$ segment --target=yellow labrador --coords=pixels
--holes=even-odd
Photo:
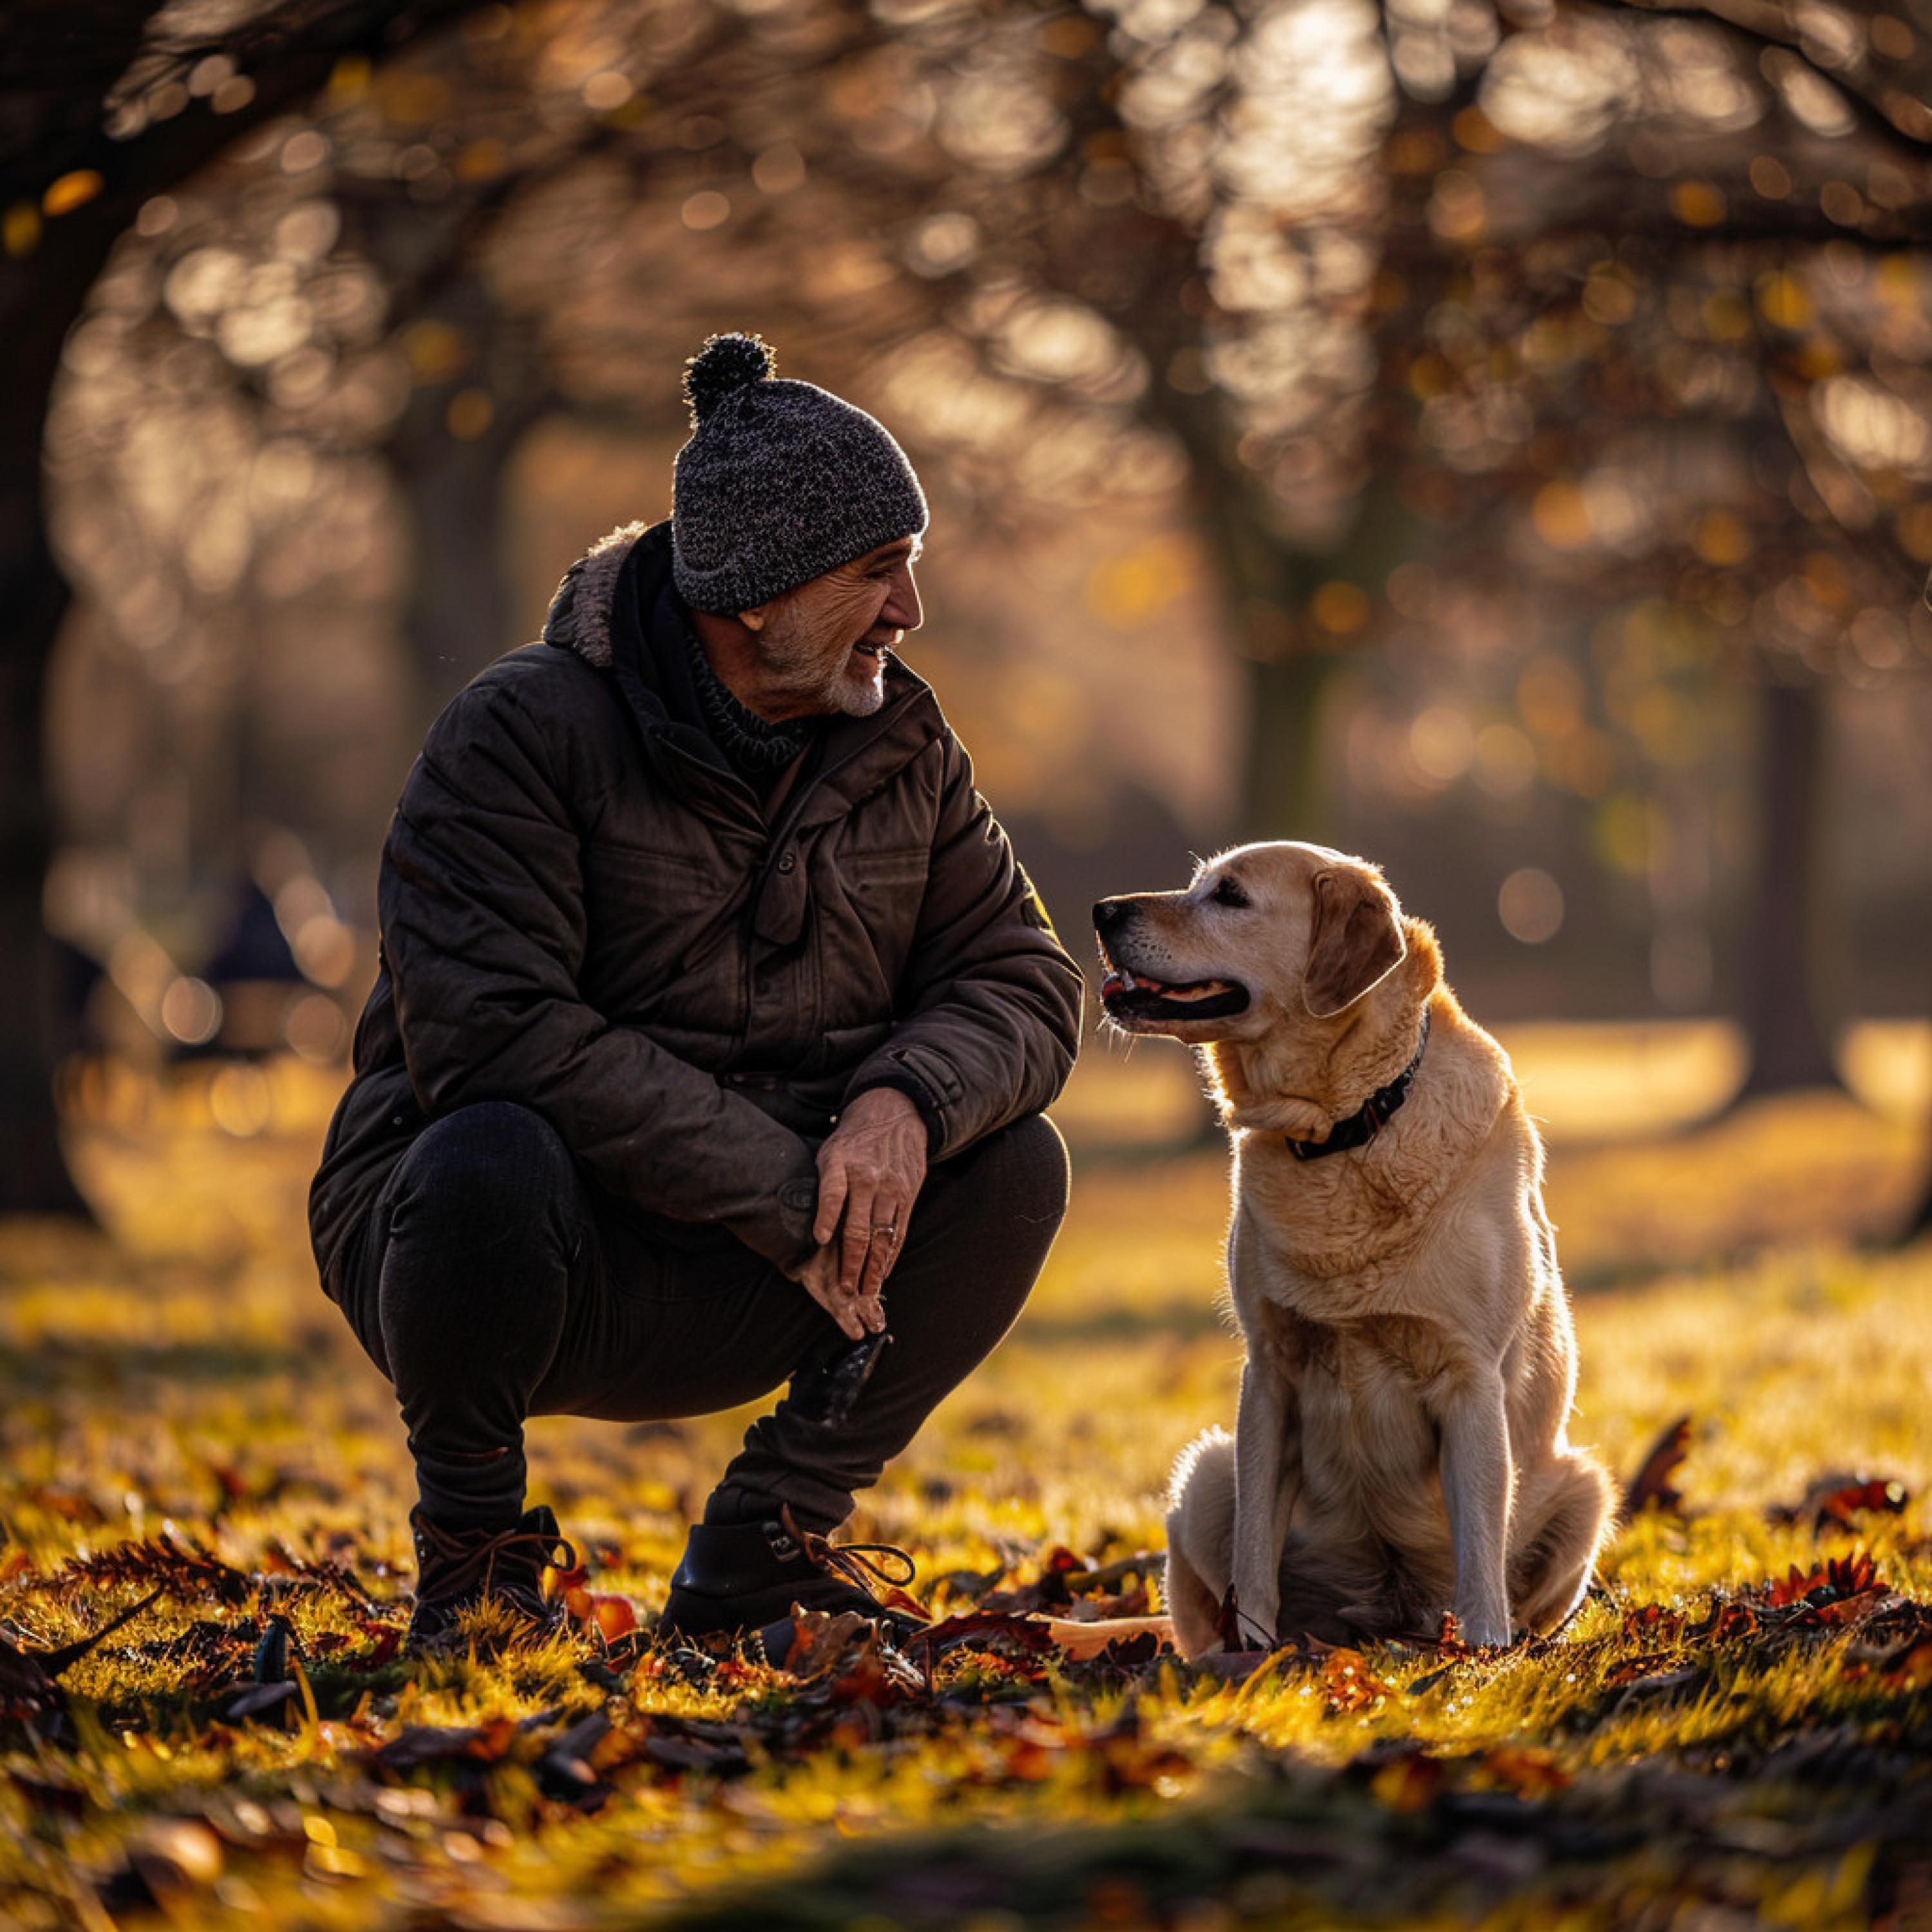
[[[1306,1633],[1333,1642],[1430,1631],[1452,1609],[1465,1641],[1487,1646],[1561,1624],[1581,1600],[1612,1514],[1612,1484],[1598,1460],[1565,1439],[1576,1372],[1572,1323],[1541,1195],[1543,1151],[1502,1048],[1466,1016],[1445,982],[1432,929],[1405,914],[1374,866],[1311,844],[1276,842],[1234,849],[1202,867],[1186,890],[1104,899],[1094,910],[1105,962],[1104,1010],[1122,1030],[1168,1034],[1199,1048],[1234,1150],[1228,1276],[1246,1351],[1234,1438],[1210,1430],[1180,1456],[1170,1496],[1167,1596],[1178,1648],[1190,1658],[1222,1646],[1267,1648]]]

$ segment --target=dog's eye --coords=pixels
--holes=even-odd
[[[1214,903],[1232,908],[1246,908],[1251,902],[1232,879],[1225,877],[1218,881],[1210,896]]]

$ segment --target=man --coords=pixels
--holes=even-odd
[[[1082,987],[928,687],[892,654],[922,617],[914,575],[927,507],[903,452],[871,416],[810,384],[778,379],[766,344],[733,334],[710,339],[686,374],[694,432],[676,458],[671,519],[615,532],[566,574],[539,641],[500,658],[460,693],[434,724],[392,820],[380,872],[380,967],[310,1201],[322,1282],[398,1393],[418,1475],[414,1648],[448,1637],[484,1602],[526,1630],[552,1627],[538,1578],[560,1540],[549,1509],[525,1507],[523,1424],[538,1412],[636,1420],[713,1412],[790,1384],[724,1472],[674,1574],[664,1627],[694,1638],[778,1626],[790,1604],[878,1612],[860,1558],[826,1540],[937,1403],[991,1351],[1022,1306],[1065,1209],[1066,1154],[1045,1115],[1076,1051]]]

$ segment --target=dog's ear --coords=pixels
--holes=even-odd
[[[1364,870],[1352,868],[1322,871],[1312,880],[1313,922],[1303,988],[1304,1004],[1312,1017],[1326,1018],[1340,1012],[1367,993],[1402,961],[1407,953],[1393,896],[1380,880]]]

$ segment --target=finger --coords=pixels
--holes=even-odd
[[[836,1231],[848,1190],[848,1177],[844,1160],[835,1152],[821,1172],[813,1232],[814,1240],[822,1248],[830,1242]]]
[[[849,1340],[862,1340],[868,1331],[854,1298],[843,1293],[829,1277],[820,1277],[810,1288],[813,1297]]]
[[[865,1328],[868,1334],[876,1334],[882,1331],[886,1325],[886,1318],[881,1301],[876,1296],[870,1298],[862,1298],[855,1303]]]
[[[875,1193],[875,1184],[862,1178],[854,1178],[850,1183],[845,1201],[840,1250],[839,1279],[842,1287],[849,1294],[856,1292],[871,1239],[870,1222],[874,1217],[872,1210]]]
[[[878,1286],[881,1288],[904,1251],[912,1206],[909,1202],[898,1210],[896,1216],[897,1232],[890,1244],[880,1270]]]
[[[895,1214],[884,1204],[884,1196],[874,1196],[873,1222],[887,1223],[884,1226],[874,1226],[858,1291],[861,1299],[876,1299],[895,1258],[900,1237]]]

